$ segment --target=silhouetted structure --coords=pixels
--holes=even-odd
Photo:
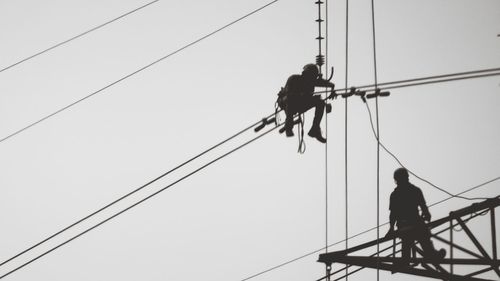
[[[500,278],[500,260],[498,256],[497,238],[495,209],[500,206],[500,195],[477,203],[474,203],[467,207],[453,211],[447,216],[431,222],[425,226],[435,231],[430,236],[449,246],[449,258],[437,259],[426,256],[423,250],[419,248],[417,243],[413,246],[421,257],[417,256],[410,258],[411,267],[403,264],[409,260],[396,256],[402,250],[397,250],[396,246],[400,244],[396,238],[401,238],[409,231],[415,231],[411,228],[404,231],[399,229],[392,234],[385,237],[373,240],[344,250],[320,254],[318,261],[331,267],[332,263],[342,263],[351,266],[360,267],[334,279],[339,280],[364,268],[369,268],[402,273],[443,280],[464,281],[488,281],[499,280],[498,278],[492,279],[485,278],[484,274],[492,273]],[[345,268],[341,268],[318,280],[324,280],[334,275],[345,272]],[[469,223],[473,220],[490,221],[489,225]],[[370,255],[365,254],[368,250],[377,246],[376,252]],[[473,233],[482,233],[482,241],[477,238]],[[490,232],[490,240],[483,235]],[[490,251],[483,244],[489,242]],[[457,233],[455,227],[459,227],[463,230]],[[363,255],[354,254],[359,251],[364,251]],[[463,243],[467,237],[470,243]],[[392,250],[388,255],[383,253]],[[459,255],[454,254],[458,251]]]
[[[436,251],[430,239],[431,234],[424,221],[430,222],[431,217],[423,195],[421,190],[409,182],[409,178],[408,171],[404,168],[399,168],[394,173],[394,179],[397,185],[390,197],[390,228],[386,236],[391,236],[394,232],[394,225],[397,224],[397,228],[402,232],[402,252],[403,262],[406,263],[410,258],[411,250],[416,240],[421,244],[425,257],[438,259],[444,257],[446,253],[444,249]],[[420,207],[421,214],[418,212]]]
[[[286,114],[285,128],[287,137],[293,136],[293,128],[294,124],[293,119],[294,114],[303,113],[313,107],[315,107],[315,113],[314,120],[308,135],[325,144],[326,140],[322,135],[320,127],[320,124],[325,106],[325,103],[320,96],[314,96],[314,91],[315,87],[329,87],[334,88],[334,84],[320,77],[318,67],[314,64],[308,64],[303,67],[302,75],[296,74],[289,77],[284,88],[283,87],[278,96],[278,105],[283,108]]]

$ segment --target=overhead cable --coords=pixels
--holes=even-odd
[[[377,83],[381,90],[385,90],[409,87],[424,85],[441,83],[454,81],[488,77],[495,76],[500,76],[500,68],[494,68],[490,69],[485,69],[465,72],[453,73],[441,75],[422,77],[410,79],[400,80],[389,82]],[[356,86],[352,86],[356,89],[371,91],[375,90],[375,84],[368,84],[370,85]],[[337,93],[343,93],[347,92],[352,89],[347,87],[345,88],[336,90]],[[328,91],[315,91],[315,95],[316,94],[324,93]]]
[[[4,274],[0,276],[0,280],[19,270],[50,253],[67,244],[102,225],[111,220],[146,201],[159,194],[169,188],[188,178],[214,163],[220,160],[242,148],[257,140],[284,124],[280,124],[255,137],[231,150],[212,160],[205,164],[182,177],[170,184],[147,196],[124,209],[118,212],[104,220],[83,231],[76,235],[53,247],[39,255],[18,266]]]
[[[5,67],[0,69],[0,73],[20,64],[31,59],[48,52],[54,49],[70,42],[99,29],[118,20],[134,13],[159,1],[161,0],[156,0],[150,2],[130,11],[115,18],[104,23],[94,27],[86,31],[54,45],[48,48],[38,52],[17,62]]]
[[[275,3],[280,0],[274,0],[264,5],[259,8],[254,10],[239,18],[213,31],[206,35],[201,37],[182,47],[154,61],[111,83],[88,95],[48,115],[2,138],[0,142],[2,142],[12,137],[17,135],[26,130],[74,106],[79,103],[84,101],[123,81],[139,73],[176,54],[207,38],[212,36],[221,31],[254,14]]]
[[[46,238],[27,248],[21,251],[15,255],[7,259],[0,263],[0,267],[26,253],[50,240],[59,235],[63,233],[86,220],[98,214],[123,200],[127,198],[168,175],[184,166],[206,154],[211,151],[217,148],[237,137],[256,126],[260,122],[255,122],[231,136],[207,149],[186,161],[164,173],[152,180],[135,189],[115,200],[109,203],[95,211],[84,217],[76,221],[51,235]],[[273,115],[267,116],[269,117]]]
[[[404,165],[397,156],[393,153],[381,142],[376,133],[371,114],[371,111],[369,107],[368,103],[365,103],[368,113],[370,121],[371,128],[374,135],[378,143],[392,158],[396,160],[396,161],[400,166],[405,168],[408,172],[420,180],[439,190],[448,195],[456,197],[461,199],[473,201],[476,200],[484,200],[488,198],[475,197],[477,198],[472,198],[461,196],[454,195],[446,190],[436,185],[422,177],[419,176],[411,170]]]

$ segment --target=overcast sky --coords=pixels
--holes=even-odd
[[[313,62],[317,52],[317,7],[313,1],[281,0],[249,18],[109,88],[48,120],[0,143],[0,220],[2,224],[0,260],[6,259],[152,179],[274,111],[275,95],[291,73],[300,73],[303,64]],[[272,132],[122,215],[4,279],[13,281],[38,280],[240,280],[325,246],[325,145],[306,137],[306,154],[296,154],[297,140]],[[262,0],[208,0],[176,1],[162,0],[112,24],[0,73],[0,139],[51,113],[119,79],[269,2]],[[500,77],[494,77],[392,90],[390,97],[379,100],[381,141],[412,171],[454,194],[500,175]],[[413,1],[375,0],[377,64],[379,82],[490,68],[500,67],[500,1],[433,0]],[[64,1],[2,0],[0,4],[0,69],[147,3],[139,0]],[[349,236],[376,226],[376,141],[371,130],[366,107],[358,98],[351,98],[348,105]],[[329,244],[345,238],[344,100],[333,101],[333,111],[328,117]],[[374,83],[370,0],[350,2],[349,43],[349,86]],[[252,130],[232,142],[146,188],[137,195],[0,269],[0,275],[159,189],[255,136]],[[335,67],[334,82],[343,89],[345,74],[345,1],[329,1],[329,64]],[[317,253],[251,280],[316,280],[324,275],[324,265],[316,262]],[[388,221],[388,198],[394,187],[392,172],[400,166],[384,152],[380,156],[380,222]],[[454,199],[430,209],[435,219],[472,202]],[[448,196],[411,176],[410,180],[422,189],[429,205]],[[487,247],[492,244],[486,227],[489,217],[480,217],[475,232]],[[465,195],[487,197],[499,195],[499,183],[493,183]],[[421,280],[417,277],[381,272],[381,280]],[[349,280],[374,280],[376,271],[366,269]],[[348,242],[353,245],[376,238],[374,231]],[[307,130],[313,117],[311,112],[306,117]],[[343,249],[343,242],[330,250]]]

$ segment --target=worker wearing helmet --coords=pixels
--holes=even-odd
[[[401,237],[402,241],[402,256],[404,261],[410,258],[410,252],[416,240],[421,244],[424,253],[424,257],[433,258],[443,258],[447,252],[443,249],[436,251],[431,240],[431,234],[425,223],[431,221],[431,215],[426,204],[422,191],[417,187],[410,183],[408,172],[405,168],[400,168],[394,171],[394,179],[397,185],[390,197],[390,228],[387,235],[394,234],[394,225],[397,224],[398,230],[402,231]]]
[[[325,106],[325,103],[320,96],[313,96],[315,87],[329,87],[334,88],[334,84],[321,78],[319,75],[319,68],[314,64],[308,64],[303,67],[302,75],[295,74],[289,77],[281,93],[283,108],[286,114],[285,128],[287,137],[293,136],[293,116],[297,113],[302,113],[313,107],[315,108],[315,114],[312,126],[308,134],[311,138],[312,137],[325,144],[326,140],[322,135],[320,127],[320,124]]]

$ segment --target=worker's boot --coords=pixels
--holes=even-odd
[[[290,118],[287,116],[285,123],[285,132],[287,137],[292,137],[294,136],[293,129],[294,124],[293,123],[293,118],[294,117]]]
[[[319,126],[313,126],[308,133],[309,136],[315,138],[320,142],[322,143],[326,143],[327,139],[322,136],[321,130]]]

